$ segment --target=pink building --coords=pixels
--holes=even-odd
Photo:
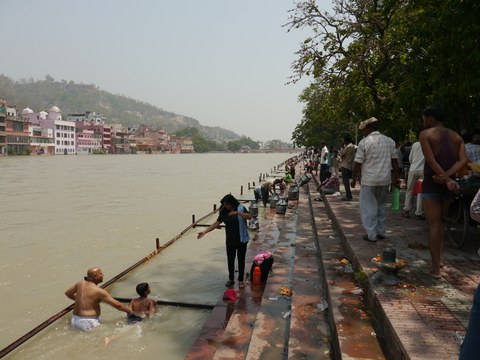
[[[57,106],[53,106],[48,112],[42,111],[38,113],[33,112],[33,110],[26,108],[22,113],[22,117],[32,125],[36,125],[43,129],[53,129],[54,135],[55,149],[54,154],[60,154],[71,155],[76,154],[76,127],[74,122],[66,121],[62,120],[61,110]]]

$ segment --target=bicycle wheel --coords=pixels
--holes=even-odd
[[[469,217],[469,209],[466,205],[462,198],[456,198],[450,205],[449,209],[448,214],[445,218],[445,222],[447,235],[451,244],[456,248],[461,248],[464,244],[466,240],[468,235],[469,225],[470,220]]]

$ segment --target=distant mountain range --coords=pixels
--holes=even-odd
[[[68,82],[64,80],[57,82],[48,74],[44,80],[32,80],[34,79],[16,81],[2,74],[0,74],[0,97],[6,98],[9,106],[15,106],[19,112],[28,107],[37,112],[44,110],[48,111],[54,105],[59,107],[63,115],[74,113],[84,113],[88,111],[94,111],[105,116],[107,123],[119,123],[128,127],[140,124],[145,124],[152,129],[165,129],[169,134],[188,127],[197,128],[202,136],[210,140],[219,141],[219,142],[236,140],[241,137],[232,131],[218,127],[210,127],[201,125],[196,119],[166,111],[150,104],[121,95],[115,95],[100,89],[95,84],[77,84],[72,81]]]

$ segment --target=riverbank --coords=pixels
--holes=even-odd
[[[471,238],[463,250],[457,250],[446,243],[444,278],[436,281],[423,273],[427,270],[430,256],[428,251],[426,221],[402,218],[400,212],[388,211],[387,239],[368,244],[360,238],[364,232],[361,224],[358,203],[359,189],[354,189],[354,201],[346,202],[332,195],[323,196],[323,202],[312,201],[318,194],[315,183],[311,181],[301,189],[299,201],[284,215],[275,214],[274,209],[262,208],[265,215],[261,220],[258,243],[252,242],[249,252],[250,259],[259,247],[274,249],[275,263],[273,273],[261,295],[251,284],[243,291],[240,299],[228,308],[219,308],[208,320],[186,359],[287,359],[453,359],[458,358],[459,348],[458,334],[465,333],[474,292],[480,280],[480,258],[476,253],[480,238]],[[395,248],[398,258],[406,261],[406,266],[399,272],[396,286],[374,281],[377,270],[372,261],[385,248]],[[292,290],[292,296],[282,296],[280,290],[284,286]]]
[[[239,192],[241,185],[257,179],[259,174],[286,160],[285,154],[193,154],[188,156],[177,155],[123,156],[32,157],[2,158],[0,177],[4,206],[0,211],[3,226],[0,230],[1,262],[0,297],[9,300],[9,306],[1,308],[0,349],[5,347],[71,303],[64,293],[67,288],[84,276],[88,267],[101,266],[107,281],[154,250],[156,237],[162,246],[190,224],[194,214],[198,218],[212,209],[225,194]],[[162,307],[154,321],[145,325],[142,337],[126,336],[124,340],[104,349],[103,338],[116,332],[124,323],[124,315],[105,304],[102,308],[102,322],[106,325],[93,334],[79,336],[69,328],[68,315],[37,335],[9,358],[34,359],[43,356],[51,360],[70,359],[99,358],[103,360],[135,357],[140,347],[144,356],[153,356],[160,352],[170,359],[181,359],[196,337],[209,311]],[[135,286],[141,282],[148,282],[155,298],[181,302],[215,304],[226,278],[223,231],[216,231],[199,241],[194,230],[188,232],[173,245],[107,289],[114,296],[126,298],[136,297]]]

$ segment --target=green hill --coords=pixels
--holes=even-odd
[[[85,111],[94,111],[105,116],[107,123],[120,123],[127,127],[143,123],[153,129],[165,129],[169,134],[188,127],[197,128],[202,136],[208,139],[221,142],[225,141],[238,140],[240,136],[229,130],[218,127],[210,127],[201,125],[196,119],[166,111],[150,104],[121,95],[115,95],[100,89],[95,84],[77,84],[72,81],[68,82],[64,80],[58,82],[47,75],[45,80],[25,80],[15,81],[2,74],[0,78],[0,96],[5,97],[9,105],[14,106],[20,111],[27,106],[36,112],[49,109],[55,105],[59,107],[64,115],[72,113],[85,113]]]

